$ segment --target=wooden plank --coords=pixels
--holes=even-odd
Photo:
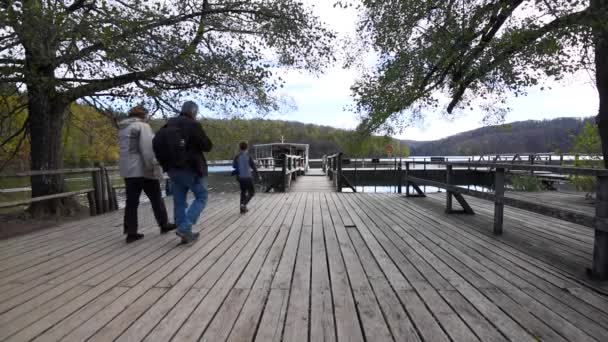
[[[104,307],[108,305],[129,289],[125,287],[115,287],[103,294],[90,303],[75,312],[64,320],[62,320],[60,324],[53,326],[50,330],[45,331],[43,335],[39,335],[34,341],[43,342],[59,341],[71,331],[79,326]]]
[[[284,222],[280,226],[279,233],[273,244],[271,249],[253,283],[251,291],[244,306],[242,311],[236,321],[233,330],[228,338],[229,341],[235,341],[252,340],[255,335],[259,320],[260,320],[269,295],[271,284],[285,248],[288,236],[289,236],[295,215],[295,210],[291,210],[286,213]],[[249,288],[251,283],[249,274],[246,270],[234,287],[240,289]],[[292,209],[298,206],[291,204]]]
[[[455,248],[451,248],[449,243],[442,246],[451,254],[450,258],[461,261],[486,278],[493,284],[497,286],[511,296],[518,304],[522,305],[532,312],[538,317],[542,317],[543,321],[548,324],[554,329],[564,336],[577,337],[575,338],[584,340],[586,335],[582,334],[580,330],[576,328],[566,321],[556,315],[551,311],[542,306],[535,300],[507,282],[496,276],[492,273],[481,267],[479,263],[475,262],[478,258],[472,259],[462,253],[461,249]],[[584,321],[579,321],[580,324],[587,327],[586,332],[592,332],[597,330],[591,326],[586,326]],[[559,306],[554,300],[547,304],[554,309]],[[597,334],[602,334],[602,332],[597,331]],[[434,238],[429,236],[430,240]],[[462,248],[466,248],[464,245]]]
[[[277,288],[289,290],[291,286],[291,280],[296,259],[302,225],[302,218],[304,214],[304,202],[300,202],[298,206],[293,225],[288,238],[286,247],[273,280],[272,288]]]
[[[404,274],[408,275],[408,280],[413,278],[409,276],[411,273],[416,280],[412,280],[412,283],[418,293],[437,318],[440,323],[452,339],[465,341],[476,340],[475,335],[441,297],[436,290],[427,284],[424,278],[411,265],[408,269],[404,270]],[[381,241],[383,248],[391,251],[390,254],[393,258],[397,259],[396,263],[400,268],[402,264],[410,263],[401,255],[399,250],[393,244],[401,239],[397,236],[392,236],[392,238],[388,238],[379,232],[377,232],[375,238]],[[367,212],[372,220],[368,218],[364,218],[364,224],[367,229],[378,231],[375,227],[377,222],[382,222],[382,219],[373,215],[371,211],[366,208],[361,208],[349,198],[349,206],[352,206],[353,214],[356,212]],[[371,235],[370,237],[364,240],[371,239]]]
[[[102,271],[109,269],[123,270],[129,266],[129,262],[124,262],[120,265],[121,260],[129,260],[135,257],[141,257],[149,254],[153,251],[147,251],[146,246],[140,245],[133,249],[125,251],[122,255],[122,258],[118,258],[115,261],[119,267],[117,267],[112,264],[99,267],[80,274],[79,276],[57,286],[45,284],[38,286],[33,289],[0,304],[0,326],[6,324],[20,316],[25,314],[33,310],[40,310],[41,305],[61,295],[67,291],[81,284],[88,279],[94,274],[100,274],[106,278],[110,276]],[[154,245],[154,247],[159,247],[165,243]]]
[[[278,233],[278,229],[274,229],[270,232],[262,226],[261,230],[266,230],[262,233],[259,233],[247,244],[243,250],[242,256],[236,260],[216,282],[210,279],[213,284],[203,285],[204,282],[200,284],[203,288],[208,290],[208,293],[177,332],[174,339],[178,341],[196,339],[200,339],[211,322],[228,294],[257,247],[267,233],[271,234],[272,238]],[[282,220],[282,216],[273,217],[268,215],[265,227],[267,227],[275,220]],[[149,341],[155,341],[162,340],[157,335],[151,334],[148,338]],[[201,280],[207,277],[206,274]]]
[[[367,339],[377,341],[392,341],[393,339],[389,328],[383,316],[381,309],[356,253],[344,226],[340,219],[341,215],[338,213],[334,194],[327,194],[332,199],[328,203],[331,216],[334,218],[334,225],[350,283],[354,297],[364,333]]]
[[[366,274],[369,279],[390,328],[393,336],[396,341],[419,341],[421,340],[409,317],[400,303],[399,299],[381,270],[357,229],[347,229],[348,233]]]
[[[383,213],[382,217],[385,217],[392,222],[392,227],[395,227],[395,232],[402,238],[404,242],[411,246],[434,268],[448,280],[462,295],[465,298],[490,321],[506,336],[510,339],[519,341],[532,340],[531,336],[508,316],[498,307],[491,302],[474,286],[468,282],[472,278],[465,278],[446,264],[447,259],[441,258],[436,255],[436,248],[431,248],[425,239],[420,240],[415,230],[418,227],[423,230],[429,225],[418,223],[411,219],[416,218],[402,209],[394,209],[394,202],[380,202],[380,198],[378,200],[369,203],[374,203],[374,209],[378,214]],[[392,216],[387,216],[388,213],[392,213]],[[382,206],[378,203],[386,203]],[[409,293],[402,293],[406,295]]]
[[[329,274],[333,300],[337,339],[351,341],[363,341],[364,337],[357,310],[354,297],[347,274],[347,271],[336,234],[335,229],[335,224],[342,224],[338,218],[333,218],[330,212],[326,194],[322,194],[319,198],[321,207],[321,213],[326,245],[329,270]]]
[[[311,286],[310,293],[311,297],[310,310],[310,339],[313,341],[336,341],[337,339],[331,289],[327,260],[328,256],[325,244],[325,240],[321,210],[320,205],[321,205],[319,193],[313,195],[312,209],[313,213],[312,230],[312,251]]]
[[[307,341],[309,334],[309,318],[311,269],[312,227],[310,224],[305,224],[302,229],[298,249],[295,266],[293,272],[288,309],[285,323],[283,339],[290,341]],[[303,223],[312,223],[312,215],[308,215],[308,212],[312,212],[311,204],[308,199],[312,195],[308,195],[306,199],[306,210]],[[310,216],[310,222],[305,218]]]
[[[553,311],[566,318],[587,333],[597,337],[608,335],[608,331],[600,327],[608,323],[606,315],[578,301],[574,301],[569,294],[549,283],[535,281],[536,274],[528,272],[527,268],[520,268],[509,265],[502,266],[504,262],[502,259],[496,261],[489,249],[485,253],[477,247],[476,241],[466,240],[461,243],[458,237],[454,236],[450,241],[457,248],[456,257],[460,260],[476,261],[497,273],[503,278],[492,277],[487,279],[495,279],[497,285],[510,291],[515,291],[515,295],[520,298],[519,302],[526,303],[535,303],[528,301],[532,298],[548,307]],[[487,274],[486,270],[472,265],[471,267],[479,269],[479,273]],[[540,306],[533,304],[536,309],[543,311]],[[522,290],[526,295],[516,290],[514,286]],[[603,323],[592,323],[592,319]],[[539,286],[536,290],[533,285]],[[460,255],[460,251],[466,255]],[[475,252],[470,251],[472,248]]]
[[[20,330],[18,334],[12,336],[11,339],[17,341],[35,337],[72,313],[93,300],[103,293],[115,286],[123,279],[134,273],[137,269],[146,265],[168,251],[168,245],[166,244],[160,248],[155,248],[150,252],[140,258],[133,258],[137,261],[132,264],[126,263],[119,268],[114,268],[115,274],[108,274],[109,278],[102,283],[85,292],[81,295],[69,298],[75,298],[67,301],[63,299],[58,308],[45,308],[41,307],[33,311],[27,315],[27,320],[23,315],[17,320],[12,322],[7,328],[0,329],[1,333],[7,332],[8,333]],[[52,315],[44,316],[49,312],[56,309]],[[21,329],[27,326],[27,329],[21,330]]]
[[[249,294],[250,289],[236,289],[231,289],[224,302],[206,331],[199,341],[207,341],[211,342],[220,341],[225,341],[228,337],[232,330],[233,325],[243,306]]]
[[[140,297],[106,325],[94,333],[87,341],[90,342],[101,342],[112,341],[122,332],[126,330],[133,321],[139,317],[146,311],[161,297],[168,291],[164,288],[150,288],[145,294]],[[72,335],[73,340],[77,340],[78,336]]]
[[[109,261],[120,262],[120,255],[126,251],[134,248],[131,246],[127,246],[121,243],[117,245],[116,238],[108,240],[109,245],[114,245],[115,247],[107,250],[101,249],[96,253],[76,261],[66,258],[67,255],[56,261],[58,263],[64,263],[63,268],[65,272],[57,272],[57,275],[53,272],[41,273],[40,274],[34,273],[29,276],[33,278],[21,278],[20,281],[27,281],[26,285],[22,285],[23,291],[27,290],[43,283],[56,284],[60,284],[86,273],[93,275],[96,270],[100,273],[103,272],[103,268],[97,267]],[[144,270],[150,267],[158,267],[158,263],[154,263],[147,266]],[[43,268],[40,272],[44,272]],[[79,258],[79,255],[74,256]],[[173,253],[174,251],[169,252]]]
[[[217,279],[223,272],[217,272],[217,268],[226,268],[245,244],[259,229],[264,219],[268,219],[264,215],[264,210],[260,210],[255,215],[243,216],[241,221],[249,224],[239,224],[238,234],[229,239],[223,241],[220,245],[199,261],[194,260],[192,269],[187,272],[157,303],[125,331],[116,341],[142,340],[146,338],[150,340],[168,340],[175,334],[177,330],[190,316],[195,314],[200,302],[204,300],[209,292],[209,288],[196,287],[197,282],[205,276]],[[268,205],[278,204],[274,198]],[[248,229],[243,227],[251,225]]]
[[[258,341],[277,342],[282,341],[282,335],[284,318],[287,313],[287,309],[289,301],[289,290],[280,288],[271,288],[261,321],[258,329],[256,333],[255,340]]]
[[[375,259],[393,287],[399,290],[408,290],[412,288],[410,281],[421,282],[425,282],[425,280],[409,261],[400,254],[395,245],[390,243],[389,239],[386,236],[379,234],[374,235],[372,231],[376,226],[367,216],[358,214],[358,210],[354,208],[350,200],[356,198],[349,195],[335,195],[331,197],[338,208],[338,202],[346,215],[349,215],[372,253]],[[339,228],[341,227],[336,227],[339,239],[343,230]],[[343,239],[347,238],[346,231],[344,231]]]
[[[115,286],[124,279],[165,253],[168,249],[152,247],[152,253],[142,258],[133,258],[134,264],[130,265],[126,262],[118,268],[113,269],[114,274],[108,273],[109,278],[102,283],[88,291],[82,296],[64,305],[54,312],[53,316],[48,316],[41,320],[37,320],[35,324],[29,326],[27,330],[23,330],[20,335],[26,336],[37,334],[41,329],[43,330],[56,323],[78,309],[97,297],[100,294]],[[175,266],[168,264],[160,268],[161,271],[166,272],[173,269]],[[20,324],[27,325],[31,323],[24,320],[20,320]],[[95,319],[97,315],[88,321],[98,323]],[[157,241],[163,242],[163,239],[167,239],[170,237],[162,237]],[[189,257],[188,253],[184,253],[181,256]],[[44,314],[44,311],[36,310],[40,314]],[[37,317],[28,316],[35,321]],[[133,289],[124,294],[128,295]],[[195,252],[195,248],[188,251]],[[77,333],[82,327],[74,331]],[[140,246],[146,246],[143,242]],[[162,278],[163,272],[159,272]],[[98,328],[90,332],[94,333]],[[170,245],[175,246],[172,242]],[[122,311],[121,307],[118,312]],[[150,245],[146,245],[149,249]]]

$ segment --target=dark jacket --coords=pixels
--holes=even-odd
[[[167,122],[167,126],[177,126],[182,135],[186,141],[186,152],[189,163],[189,168],[200,176],[208,176],[208,167],[204,152],[210,152],[213,146],[212,142],[208,137],[199,122],[184,114],[180,114],[179,116],[171,119]]]
[[[232,175],[236,175],[238,179],[246,179],[244,178],[252,179],[255,175],[255,179],[259,177],[258,169],[253,159],[245,152],[241,152],[234,158],[233,163],[233,169]]]

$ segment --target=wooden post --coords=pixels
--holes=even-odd
[[[530,164],[530,165],[534,165],[535,163],[535,155],[531,155],[529,156]],[[534,170],[532,170],[534,169],[530,170],[531,175],[534,175]]]
[[[402,161],[400,158],[397,170],[397,190],[398,194],[402,194]]]
[[[117,210],[117,199],[115,198],[115,194],[107,168],[103,165],[103,174],[106,187],[106,191],[108,198],[108,211],[112,211]]]
[[[100,170],[101,186],[102,201],[103,213],[106,213],[110,211],[109,200],[109,195],[107,191],[107,182],[105,168],[102,162],[99,165]]]
[[[406,161],[405,166],[406,164],[405,178],[406,176],[406,196],[410,196],[410,184],[409,179],[410,163]]]
[[[601,280],[608,280],[608,231],[605,230],[595,229],[593,256],[591,275],[594,279]],[[606,224],[601,222],[602,221],[608,219],[608,176],[598,176],[597,179],[596,208],[596,217],[599,219],[597,223],[605,226],[601,228],[608,228]]]
[[[87,197],[90,211],[90,216],[96,216],[97,214],[96,202],[95,197],[95,192],[93,191],[91,191],[87,193]]]
[[[92,172],[92,180],[94,192],[95,202],[95,208],[96,214],[102,214],[103,212],[103,199],[102,194],[101,169],[98,169]]]
[[[288,164],[287,166],[288,160],[288,159],[287,155],[283,155],[282,171],[283,191],[283,192],[287,192],[288,188],[288,184],[289,180],[287,176],[287,172]]]
[[[337,157],[337,167],[338,171],[337,172],[337,192],[342,192],[342,157],[343,153],[341,152],[340,152]]]
[[[494,235],[502,235],[503,229],[504,199],[504,192],[505,170],[502,168],[497,168],[495,171],[495,180],[494,184],[495,188],[495,203],[494,220],[494,224],[493,231]]]
[[[453,197],[453,195],[452,191],[448,190],[446,192],[446,213],[451,213],[453,209],[452,201]],[[452,183],[452,165],[446,165],[446,184],[451,185]]]

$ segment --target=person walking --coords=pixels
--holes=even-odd
[[[253,175],[256,179],[260,177],[255,163],[248,153],[248,146],[247,142],[242,142],[239,144],[240,152],[234,159],[233,163],[234,173],[236,174],[240,187],[241,192],[240,201],[240,212],[244,213],[248,212],[247,205],[254,196],[255,195],[254,180]]]
[[[206,134],[202,126],[196,119],[198,112],[198,105],[190,100],[182,105],[181,113],[176,117],[171,119],[159,131],[154,140],[154,152],[164,171],[168,173],[170,178],[174,204],[174,214],[177,227],[176,233],[181,239],[181,243],[188,244],[199,239],[199,232],[192,232],[192,226],[197,222],[205,207],[208,199],[208,166],[203,152],[211,152],[213,144]],[[188,206],[187,198],[188,192],[192,192],[194,196],[192,203]]]
[[[152,142],[154,135],[150,126],[145,122],[148,112],[143,106],[136,106],[129,111],[128,118],[119,123],[119,148],[120,152],[119,163],[120,176],[124,178],[126,189],[126,205],[124,213],[124,234],[126,234],[126,244],[142,239],[144,235],[138,232],[138,211],[140,195],[143,191],[150,200],[155,218],[160,228],[161,235],[177,228],[169,221],[165,205],[162,196],[159,178],[162,174],[157,166],[152,146]]]

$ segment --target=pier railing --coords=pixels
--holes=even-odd
[[[0,179],[15,178],[20,178],[36,176],[63,175],[91,174],[91,186],[75,191],[70,191],[44,196],[35,197],[4,202],[0,202],[0,209],[30,205],[30,204],[49,200],[67,198],[86,194],[91,217],[118,209],[116,190],[109,175],[110,172],[117,171],[118,167],[107,167],[100,163],[98,166],[89,168],[76,168],[52,170],[29,171],[10,174],[0,175]],[[25,192],[25,189],[20,192]]]
[[[504,205],[563,220],[591,228],[595,230],[595,238],[592,267],[590,271],[592,275],[602,279],[608,279],[608,169],[571,167],[546,165],[491,162],[445,162],[437,161],[432,164],[445,166],[445,182],[439,182],[410,175],[410,165],[420,162],[407,162],[404,177],[406,184],[406,192],[408,196],[412,186],[417,193],[417,196],[425,196],[418,186],[423,185],[428,185],[447,190],[446,203],[446,213],[456,213],[452,207],[452,201],[455,197],[463,209],[461,213],[470,214],[475,214],[462,195],[466,195],[494,202],[494,214],[493,233],[500,236],[503,232]],[[513,171],[545,171],[553,174],[583,176],[595,177],[597,181],[595,212],[594,216],[589,215],[561,207],[557,207],[535,202],[505,196],[505,173]],[[485,192],[468,189],[454,185],[452,181],[454,168],[476,168],[492,168],[494,172],[493,192]]]

